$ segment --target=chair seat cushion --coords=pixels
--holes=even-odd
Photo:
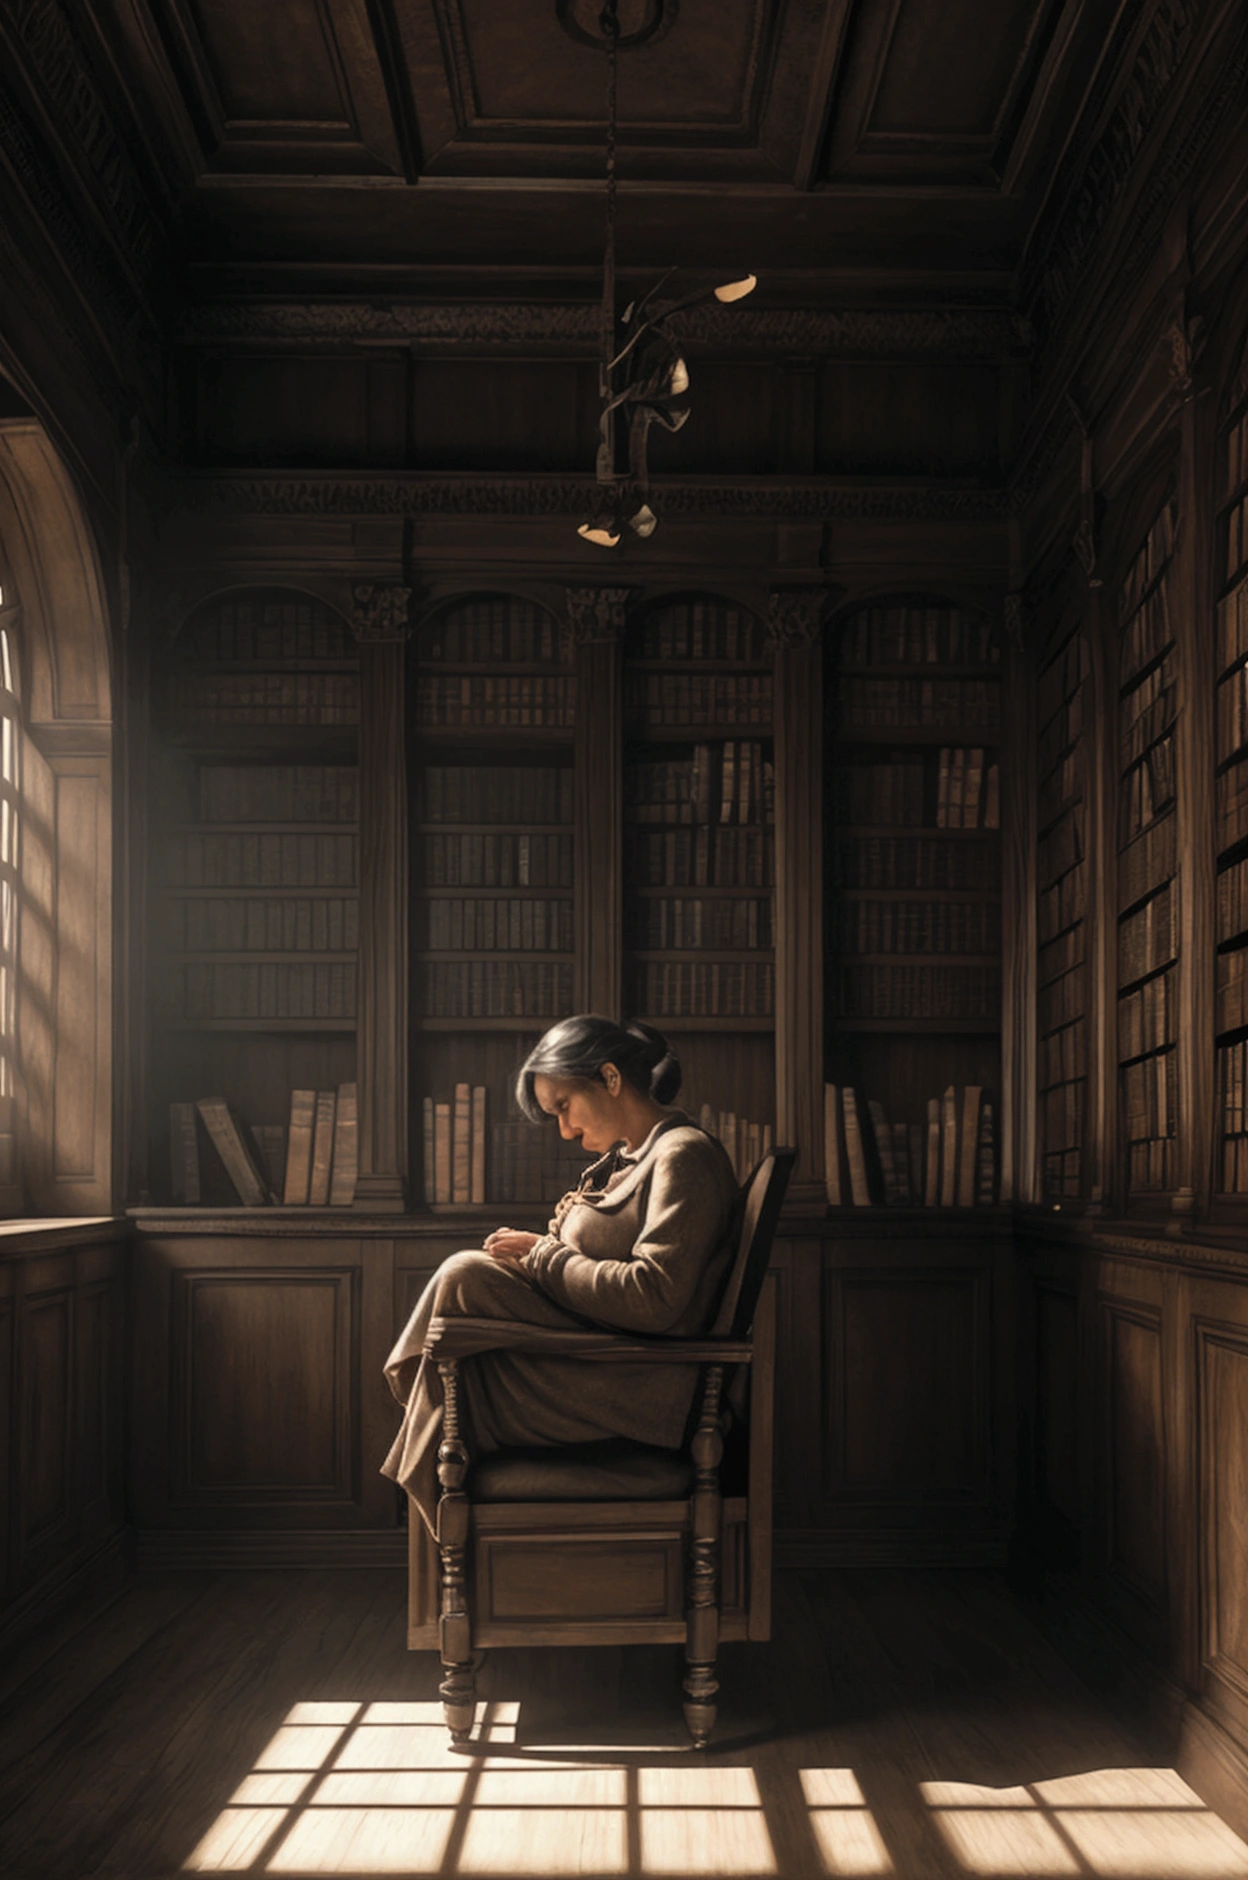
[[[679,1500],[690,1494],[693,1478],[693,1463],[679,1452],[616,1439],[558,1448],[510,1448],[486,1455],[474,1464],[467,1491],[475,1502]]]

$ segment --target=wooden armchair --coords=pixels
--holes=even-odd
[[[474,1653],[495,1645],[683,1642],[686,1648],[685,1716],[695,1747],[705,1746],[714,1723],[718,1641],[769,1638],[774,1357],[774,1309],[764,1281],[779,1212],[797,1152],[782,1147],[765,1156],[740,1192],[733,1223],[738,1249],[711,1332],[701,1339],[642,1338],[607,1332],[547,1329],[493,1320],[434,1319],[424,1350],[438,1363],[445,1394],[436,1548],[440,1614],[412,1609],[408,1646],[440,1646],[444,1713],[453,1741],[467,1741],[475,1713]],[[703,1370],[686,1450],[669,1451],[621,1440],[562,1448],[499,1451],[472,1463],[458,1416],[459,1366],[487,1350],[523,1351],[592,1363],[695,1364]],[[432,1550],[421,1522],[412,1522],[411,1547]]]

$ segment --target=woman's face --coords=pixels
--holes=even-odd
[[[622,1138],[619,1094],[622,1084],[613,1066],[604,1066],[606,1081],[557,1078],[539,1074],[534,1077],[534,1094],[541,1109],[557,1120],[561,1136],[568,1141],[578,1140],[586,1151],[602,1155]],[[607,1086],[613,1080],[616,1085],[616,1095]]]

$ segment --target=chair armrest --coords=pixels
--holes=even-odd
[[[604,1363],[620,1362],[665,1364],[690,1363],[746,1364],[752,1360],[752,1347],[747,1341],[720,1339],[637,1338],[609,1332],[570,1331],[496,1319],[433,1317],[423,1347],[425,1355],[447,1362],[494,1349]]]

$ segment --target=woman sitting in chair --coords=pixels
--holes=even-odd
[[[437,1367],[422,1356],[430,1319],[457,1315],[576,1329],[589,1325],[640,1334],[697,1335],[713,1315],[731,1256],[726,1234],[737,1185],[723,1146],[669,1104],[680,1086],[680,1064],[660,1034],[644,1024],[579,1014],[549,1029],[517,1075],[516,1099],[529,1120],[556,1119],[561,1135],[596,1156],[575,1190],[560,1199],[545,1236],[499,1227],[479,1250],[453,1254],[433,1275],[387,1362],[386,1376],[406,1415],[382,1471],[405,1487],[432,1531],[438,1493],[436,1463],[443,1409]],[[619,1436],[676,1449],[683,1440],[697,1374],[693,1367],[588,1366],[567,1360],[489,1351],[462,1368],[461,1421],[470,1456],[515,1446],[557,1447]]]

